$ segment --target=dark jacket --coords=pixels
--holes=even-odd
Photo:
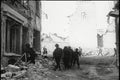
[[[37,55],[34,50],[33,48],[27,48],[25,52],[28,58],[29,57],[36,57]]]
[[[80,54],[78,51],[75,51],[73,54],[73,57],[76,58],[74,59],[79,58]]]
[[[61,48],[56,48],[53,53],[53,58],[57,58],[57,57],[61,58],[63,54],[63,52]]]

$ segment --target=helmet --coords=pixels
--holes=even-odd
[[[56,44],[54,45],[57,47],[60,45]]]

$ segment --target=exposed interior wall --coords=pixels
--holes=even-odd
[[[0,52],[2,52],[1,57],[1,62],[5,63],[5,65],[6,65],[9,59],[10,58],[4,57],[4,53],[8,54],[9,53],[21,54],[23,51],[23,47],[26,43],[30,43],[32,47],[33,43],[33,36],[34,31],[33,30],[35,26],[36,28],[35,20],[36,22],[36,16],[35,18],[36,14],[35,12],[36,8],[36,4],[35,1],[28,1],[32,4],[29,4],[30,10],[30,11],[25,8],[24,10],[23,8],[23,4],[17,3],[18,2],[15,2],[21,6],[19,6],[11,5],[12,4],[6,1],[4,2],[6,3],[2,3],[1,7],[3,7],[0,9],[4,9],[0,12],[2,13],[1,16],[1,27],[2,25],[1,30],[2,28],[1,33],[2,33],[1,36],[2,36],[1,43],[2,43],[1,47],[2,51]],[[35,34],[35,39],[34,41],[36,50],[39,50],[40,46],[39,44],[40,42],[40,32],[36,33]],[[23,14],[22,12],[26,12],[26,11],[28,12]],[[31,15],[31,16],[29,15],[30,13]],[[23,11],[20,10],[22,9]],[[9,3],[10,5],[8,5]],[[37,42],[39,43],[36,43]]]

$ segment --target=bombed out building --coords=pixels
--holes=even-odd
[[[40,33],[41,29],[40,20],[41,20],[40,15],[40,11],[41,5],[40,1],[36,1],[22,0],[3,0],[1,3],[1,57],[3,61],[0,61],[4,63],[5,63],[5,61],[7,62],[9,59],[10,58],[5,56],[12,55],[16,54],[17,55],[21,55],[23,51],[24,46],[26,43],[30,43],[30,44],[35,50],[36,51],[40,51]]]
[[[115,5],[112,11],[109,12],[108,16],[110,17],[114,17],[115,19],[115,25],[116,39],[116,44],[115,42],[116,46],[116,64],[118,68],[119,66],[119,1],[115,1]]]

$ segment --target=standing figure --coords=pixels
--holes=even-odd
[[[83,48],[79,47],[79,52],[81,58],[82,55],[82,49]]]
[[[47,48],[44,47],[43,50],[43,57],[46,58],[47,58]]]
[[[60,71],[61,69],[60,62],[62,58],[63,52],[61,48],[60,49],[58,44],[55,45],[56,48],[53,53],[53,59],[55,59],[56,65],[54,69],[55,70],[59,69]]]
[[[73,51],[71,47],[70,46],[68,47],[69,53],[69,68],[73,67],[72,66],[73,56],[72,56],[74,51]]]
[[[103,56],[102,52],[102,48],[99,48],[98,57],[101,53],[101,56]]]
[[[64,56],[63,57],[63,61],[65,69],[69,69],[70,65],[70,53],[68,52],[70,52],[67,46],[65,46],[63,50]]]
[[[80,67],[79,60],[80,52],[79,54],[78,48],[76,48],[74,53],[73,54],[74,59],[73,60],[73,64],[74,66],[77,62],[78,69]]]
[[[24,46],[26,47],[24,53],[26,53],[27,62],[30,61],[30,63],[36,64],[35,63],[35,59],[37,56],[37,55],[32,47],[31,48],[29,43],[28,43]]]
[[[117,54],[117,51],[115,47],[114,50],[114,56],[113,54],[114,58]]]

